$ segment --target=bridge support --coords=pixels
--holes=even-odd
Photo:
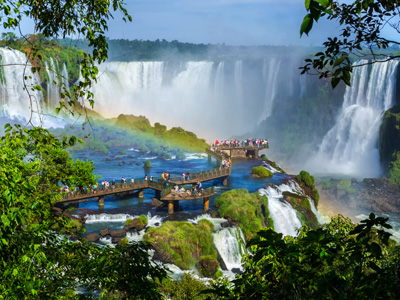
[[[173,214],[174,212],[174,203],[172,202],[175,202],[171,200],[169,201],[168,202],[168,212],[169,214]]]
[[[209,209],[209,197],[205,197],[203,200],[204,206],[204,211],[208,211]]]
[[[103,210],[104,208],[104,197],[99,197],[98,202],[99,210]]]
[[[161,198],[161,191],[157,190],[155,190],[155,199],[156,197],[159,201]]]
[[[208,163],[211,163],[211,155],[208,155]]]
[[[223,186],[227,186],[228,182],[228,177],[225,177],[222,182]]]
[[[178,202],[177,200],[173,202],[174,206],[174,211],[177,211],[179,208],[179,200]]]
[[[139,198],[143,198],[144,196],[144,194],[143,189],[139,189],[138,192],[138,196]]]

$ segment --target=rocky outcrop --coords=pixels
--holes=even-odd
[[[202,275],[206,277],[213,277],[214,275],[218,270],[219,264],[217,260],[209,258],[204,258],[200,260],[196,265],[197,268]]]
[[[110,235],[110,232],[108,227],[104,228],[104,229],[100,231],[100,235],[103,237],[108,236],[106,235]]]
[[[322,197],[326,202],[336,204],[337,208],[343,207],[357,211],[361,211],[383,213],[400,215],[400,188],[398,185],[392,184],[385,179],[373,178],[367,178],[360,182],[355,179],[329,180],[331,181],[318,185]]]
[[[112,238],[122,238],[126,236],[126,231],[124,230],[111,230],[110,229],[109,234]]]
[[[100,238],[100,235],[96,233],[92,233],[88,235],[84,238],[89,242],[98,242]]]

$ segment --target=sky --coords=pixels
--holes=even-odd
[[[213,44],[224,43],[228,45],[291,45],[318,46],[323,42],[328,34],[336,31],[336,26],[332,23],[322,22],[311,32],[309,37],[304,36],[300,39],[299,31],[302,20],[306,14],[303,0],[173,0],[125,0],[127,9],[133,19],[132,23],[124,23],[119,16],[115,14],[115,20],[110,22],[108,36],[112,38],[152,40],[160,39],[173,40],[184,42]]]

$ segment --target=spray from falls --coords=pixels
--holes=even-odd
[[[379,151],[377,143],[379,133],[379,129],[382,119],[383,113],[392,106],[395,93],[396,73],[398,61],[390,61],[385,63],[374,64],[370,70],[368,65],[355,68],[352,75],[351,86],[346,88],[341,112],[338,117],[334,126],[324,137],[317,153],[309,163],[309,169],[315,173],[335,174],[340,173],[350,176],[367,177],[378,177],[382,174],[379,159]],[[362,64],[368,61],[359,61],[354,64]]]

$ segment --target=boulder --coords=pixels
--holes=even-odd
[[[120,245],[121,243],[122,238],[116,237],[112,237],[112,242],[113,244],[117,244]]]
[[[123,229],[124,230],[126,231],[131,230],[136,230],[137,224],[138,226],[139,221],[136,217],[135,219],[133,219],[131,223],[129,225],[125,225]]]
[[[122,238],[126,236],[126,231],[124,230],[109,230],[109,235],[113,238]]]
[[[154,247],[155,252],[153,256],[153,260],[160,261],[163,263],[169,263],[173,264],[175,260],[172,258],[171,254],[165,251],[156,245],[153,244],[153,249]]]
[[[239,268],[232,268],[231,271],[236,274],[240,274],[244,272]]]
[[[202,275],[206,277],[212,277],[218,270],[219,264],[217,260],[208,258],[203,258],[205,259],[201,259],[196,265],[197,268]]]
[[[137,162],[136,165],[139,166],[142,164],[139,162]]]
[[[226,270],[224,271],[228,270],[226,265],[220,254],[218,250],[217,251],[217,260],[222,270]]]
[[[95,242],[99,241],[100,237],[100,235],[96,233],[92,233],[88,235],[84,238],[89,242]]]
[[[153,202],[151,205],[155,207],[160,207],[164,206],[164,203],[156,198],[152,198]]]
[[[100,231],[100,235],[103,237],[108,236],[106,235],[110,235],[110,232],[108,227],[104,228],[104,229]]]

